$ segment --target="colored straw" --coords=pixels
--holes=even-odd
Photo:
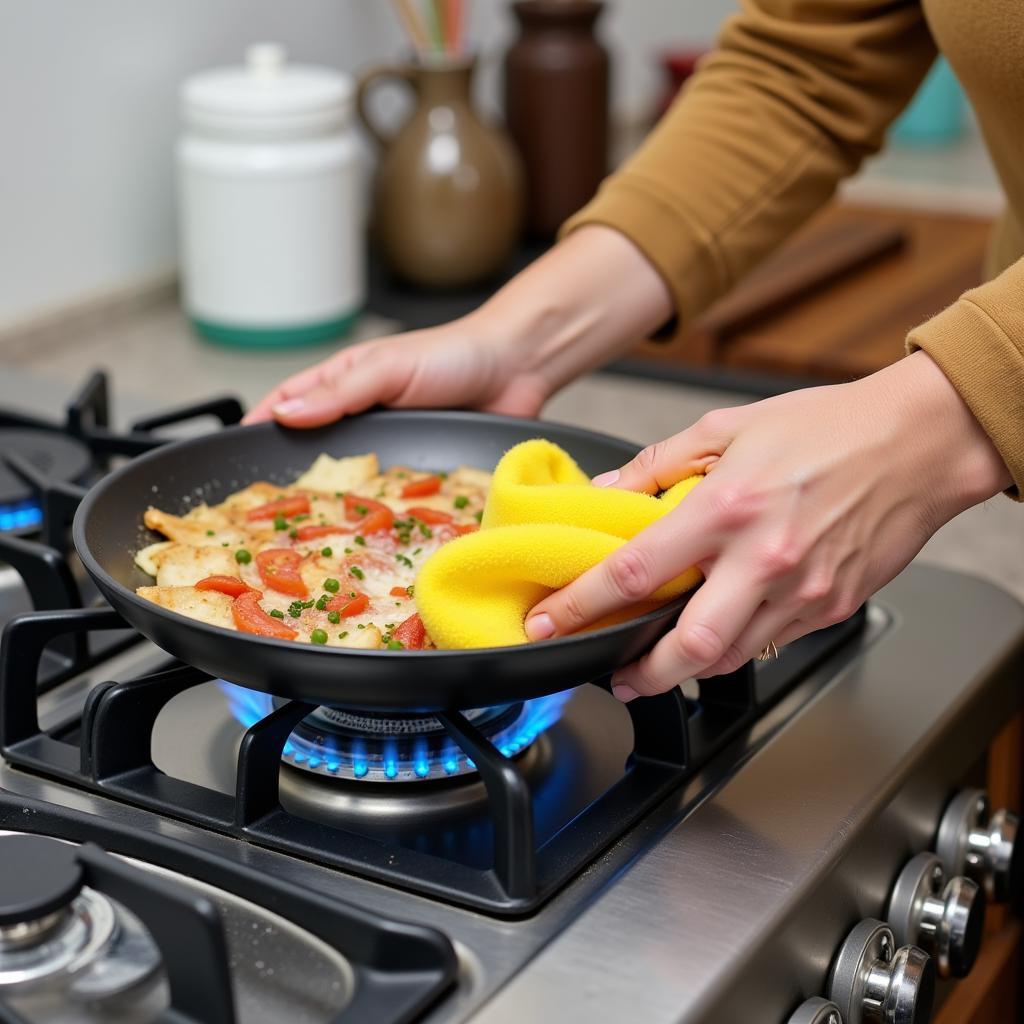
[[[446,7],[445,30],[446,46],[449,54],[455,56],[460,55],[462,50],[463,21],[464,17],[463,0],[447,0]]]
[[[424,29],[423,25],[412,4],[412,0],[393,0],[393,5],[403,26],[415,48],[422,54],[430,49],[430,42]]]
[[[445,53],[444,33],[442,28],[443,18],[441,7],[441,0],[427,0],[426,8],[427,12],[426,21],[433,49],[438,53]]]

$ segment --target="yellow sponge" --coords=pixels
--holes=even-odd
[[[523,624],[528,611],[548,594],[568,584],[678,504],[702,478],[690,476],[658,497],[617,489],[594,487],[572,458],[556,444],[538,439],[521,443],[506,453],[496,467],[479,531],[451,541],[427,559],[416,579],[416,604],[429,635],[440,648],[470,648],[528,643]],[[694,587],[702,577],[693,567],[657,591],[651,603],[622,612],[615,620],[635,616]]]

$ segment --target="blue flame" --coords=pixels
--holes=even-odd
[[[282,755],[295,764],[314,771],[376,781],[396,781],[451,776],[476,768],[453,740],[447,740],[440,754],[431,755],[426,740],[421,737],[413,742],[411,759],[400,756],[398,737],[382,737],[378,752],[368,750],[365,741],[355,740],[350,750],[343,751],[333,748],[331,736],[325,734],[323,743],[316,743],[294,732],[285,743]],[[527,748],[544,732],[559,720],[572,691],[565,691],[525,702],[522,711],[514,721],[492,738],[492,742],[505,758],[513,758]],[[272,695],[222,681],[218,683],[225,695],[234,716],[247,730],[274,710]]]
[[[12,531],[37,526],[42,522],[43,516],[41,505],[33,499],[28,499],[10,504],[0,504],[0,531]]]

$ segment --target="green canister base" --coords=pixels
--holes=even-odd
[[[189,317],[193,329],[204,339],[220,345],[239,348],[284,348],[320,344],[346,336],[351,330],[360,315],[360,309],[339,317],[306,325],[291,327],[243,327],[226,325],[194,316]]]

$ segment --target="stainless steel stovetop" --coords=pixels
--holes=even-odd
[[[985,748],[1022,701],[1024,609],[1000,589],[963,575],[913,565],[876,596],[863,628],[849,637],[545,901],[522,917],[501,916],[288,853],[138,806],[6,761],[0,764],[0,828],[10,833],[41,833],[66,811],[66,839],[90,838],[90,820],[122,833],[171,840],[325,900],[337,899],[380,920],[395,919],[433,928],[452,943],[458,955],[458,979],[420,1018],[430,1024],[627,1021],[661,1024],[787,1021],[803,1000],[827,993],[849,997],[837,950],[863,919],[885,919],[895,879],[911,857],[935,847],[946,807],[958,791],[982,781]],[[632,750],[630,717],[604,690],[587,685],[573,694],[560,721],[541,739],[550,748],[535,771],[549,783],[571,775],[574,785],[556,801],[559,815],[570,818],[606,787]],[[236,750],[244,729],[231,714],[224,691],[213,682],[187,687],[160,711],[152,736],[152,759],[165,774],[228,795],[234,791]],[[231,921],[267,931],[235,984],[280,995],[305,982],[295,930],[265,916],[283,908],[235,902]],[[281,769],[282,803],[328,823],[340,819],[387,835],[389,799],[359,799],[286,765]],[[133,678],[164,666],[167,655],[141,642],[45,694],[38,703],[43,728],[75,720],[87,695],[108,680]],[[987,854],[947,866],[947,875],[969,872],[1000,896],[995,874],[1011,870],[994,845]],[[237,999],[245,1021],[281,1020],[272,1000]],[[335,958],[339,993],[357,987],[357,972]],[[328,969],[332,958],[309,938],[310,957],[320,948],[319,969]],[[842,1020],[873,1019],[846,1003]],[[871,979],[857,967],[847,988]],[[800,1020],[833,1021],[808,1009]],[[338,1010],[326,999],[323,1020]],[[233,946],[233,966],[245,953]],[[952,981],[942,981],[940,1003]],[[316,1020],[312,1005],[302,1019]]]

